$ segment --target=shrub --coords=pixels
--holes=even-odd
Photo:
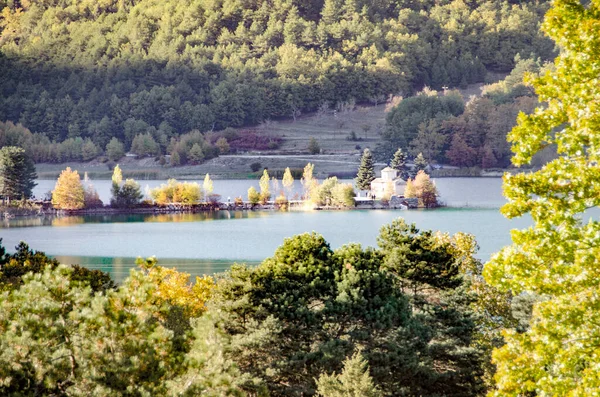
[[[275,206],[278,208],[282,210],[287,210],[289,205],[289,202],[286,197],[282,194],[280,194],[275,200]]]
[[[308,148],[309,153],[315,155],[315,154],[319,154],[321,151],[321,149],[318,143],[314,137],[311,137],[309,141]]]
[[[179,182],[175,179],[171,179],[166,183],[152,190],[150,194],[157,204],[163,205],[172,203],[176,203],[184,205],[192,205],[198,203],[202,198],[202,193],[198,183]]]
[[[251,150],[270,150],[278,148],[280,146],[282,139],[278,137],[260,135],[253,131],[249,130],[243,130],[235,138],[231,139],[228,138],[229,145],[232,150],[240,150],[244,151]]]
[[[253,172],[258,172],[262,167],[261,163],[257,162],[253,162],[255,163],[250,164],[250,168],[252,171]]]

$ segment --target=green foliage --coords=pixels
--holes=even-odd
[[[31,250],[27,244],[22,242],[16,247],[14,254],[6,254],[5,249],[2,245],[2,241],[0,238],[0,290],[11,289],[18,288],[23,282],[23,277],[29,273],[39,274],[44,272],[46,268],[55,269],[59,266],[59,262],[45,255],[43,252]],[[116,287],[109,274],[98,270],[90,270],[84,267],[77,265],[72,265],[69,275],[69,279],[74,281],[83,282],[91,288],[93,292],[105,291]]]
[[[418,154],[413,161],[414,165],[413,171],[412,172],[415,176],[420,172],[426,173],[427,169],[429,165],[422,153],[418,153]]]
[[[6,146],[0,149],[0,196],[9,199],[26,199],[30,198],[32,194],[32,190],[36,185],[35,180],[37,176],[34,165],[30,158],[26,155],[25,150],[14,146]]]
[[[440,289],[450,289],[459,287],[464,280],[460,271],[460,263],[455,260],[449,244],[441,241],[430,231],[421,232],[412,224],[407,224],[400,218],[387,225],[382,227],[378,241],[378,245],[384,253],[384,262],[386,269],[401,279],[407,291],[417,292],[419,287],[432,287]]]
[[[126,181],[119,187],[117,195],[112,197],[110,205],[116,208],[132,208],[138,205],[143,197],[139,183],[132,179],[126,179]]]
[[[24,276],[24,283],[20,288],[0,296],[3,311],[0,315],[0,327],[2,336],[0,340],[0,377],[3,381],[0,387],[3,394],[21,393],[51,395],[86,394],[100,391],[104,394],[122,393],[124,389],[134,394],[166,392],[165,381],[176,369],[181,353],[177,353],[171,333],[155,321],[151,321],[151,312],[160,308],[152,307],[150,296],[153,288],[140,277],[135,275],[117,291],[110,290],[105,294],[91,295],[89,287],[69,279],[70,269],[59,265],[55,270],[47,269],[41,273]],[[27,321],[34,316],[37,321]],[[110,360],[106,354],[110,350]]]
[[[169,0],[158,3],[149,0],[89,6],[70,0],[56,2],[0,1],[0,7],[7,5],[2,14],[0,76],[0,120],[19,121],[35,134],[43,134],[47,144],[90,136],[96,145],[104,148],[114,136],[130,147],[139,134],[150,134],[164,153],[173,138],[194,130],[202,131],[258,123],[266,119],[289,117],[316,110],[325,101],[335,104],[377,102],[391,94],[407,93],[427,85],[438,89],[482,81],[486,70],[510,71],[516,54],[533,54],[547,60],[552,53],[552,44],[538,32],[538,24],[548,2],[501,2],[486,0],[469,2],[405,1],[389,0],[345,2],[333,0],[243,2],[235,0],[193,2]],[[57,158],[57,152],[50,153],[39,144],[40,157]],[[188,160],[179,153],[183,165]]]
[[[138,205],[143,197],[140,186],[134,179],[127,179],[123,184],[121,168],[117,165],[114,169],[112,179],[112,184],[111,191],[112,195],[110,203],[111,207],[118,208],[132,208]]]
[[[123,184],[122,172],[118,164],[116,165],[113,171],[111,191],[112,195],[110,203],[111,207],[118,208],[132,208],[138,205],[143,197],[140,186],[134,179],[127,179]]]
[[[193,164],[198,164],[204,161],[218,156],[220,149],[216,146],[212,146],[205,136],[197,130],[194,130],[186,134],[182,135],[178,138],[172,138],[169,146],[169,150],[173,160],[173,156],[180,160],[174,165]]]
[[[153,200],[159,205],[163,205],[175,203],[183,205],[191,205],[199,203],[202,198],[202,192],[198,183],[178,182],[174,179],[169,179],[167,183],[151,190],[150,194]]]
[[[434,120],[440,122],[453,116],[459,116],[464,110],[464,105],[462,97],[459,93],[453,92],[440,96],[437,92],[425,92],[413,97],[410,97],[403,100],[386,115],[386,129],[384,132],[384,138],[397,147],[407,149],[411,143],[418,135],[420,125]]]
[[[345,184],[341,184],[339,183],[332,188],[331,193],[331,201],[332,205],[340,207],[355,207],[355,198],[356,194],[353,187],[351,183]]]
[[[407,156],[403,151],[401,148],[398,148],[393,157],[389,165],[392,168],[400,172],[405,171]]]
[[[378,390],[369,374],[368,363],[358,351],[345,360],[343,371],[338,375],[334,374],[330,375],[322,374],[317,381],[318,395],[324,397],[349,397],[353,396],[376,397],[382,396],[382,393]]]
[[[309,141],[308,148],[309,153],[315,155],[315,154],[319,154],[321,151],[320,145],[318,144],[317,140],[313,137],[311,137]]]
[[[316,378],[327,371],[341,372],[347,357],[360,346],[371,369],[372,382],[380,388],[383,395],[475,395],[481,390],[480,352],[472,340],[476,327],[467,296],[463,290],[460,269],[472,258],[455,249],[453,241],[436,240],[431,233],[407,234],[406,230],[396,227],[396,231],[404,236],[393,241],[383,230],[383,250],[364,249],[354,244],[333,251],[320,235],[306,234],[287,239],[274,255],[255,269],[237,265],[218,281],[213,304],[219,315],[217,323],[233,340],[231,357],[243,371],[263,379],[273,395],[314,395],[317,391]],[[336,380],[323,378],[319,385],[344,389],[367,384],[366,378],[358,379],[350,369]],[[407,251],[403,263],[408,271],[402,275],[413,279],[400,281],[392,272],[396,242]],[[412,283],[420,295],[409,297],[402,292],[406,282]],[[359,363],[361,376],[365,374],[364,364]],[[435,270],[428,270],[427,262],[431,262]]]
[[[486,352],[477,336],[492,323],[480,320],[480,314],[490,312],[488,320],[499,317],[493,292],[488,291],[483,299],[475,299],[474,292],[486,285],[479,278],[480,263],[472,257],[476,248],[471,235],[450,236],[419,231],[399,220],[381,230],[380,250],[351,244],[333,251],[323,237],[314,233],[291,237],[257,268],[237,264],[214,281],[211,277],[197,278],[193,286],[187,274],[158,266],[155,258],[139,261],[141,271],[133,271],[119,288],[103,284],[101,278],[94,280],[98,292],[93,294],[89,284],[95,278],[74,276],[76,272],[25,248],[19,251],[21,267],[16,267],[16,282],[0,296],[0,393],[28,395],[116,394],[147,395],[262,395],[390,396],[394,395],[451,396],[478,395],[482,392],[482,361]],[[0,245],[1,270],[11,260]]]
[[[509,166],[511,154],[509,145],[506,140],[507,135],[514,125],[519,112],[531,113],[538,104],[537,98],[528,90],[515,90],[515,95],[519,95],[508,102],[496,104],[489,96],[495,91],[490,90],[484,97],[473,100],[468,103],[463,114],[458,117],[444,121],[439,129],[449,135],[448,145],[445,152],[445,156],[451,165],[466,167],[478,166],[484,168]],[[512,76],[508,76],[506,80],[496,84],[503,87],[507,87]]]
[[[246,394],[242,387],[254,387],[255,395],[265,395],[257,382],[240,372],[232,361],[225,356],[230,341],[215,328],[209,316],[195,320],[184,318],[189,323],[187,332],[178,333],[171,330],[173,310],[182,305],[181,298],[186,286],[181,283],[190,278],[171,269],[164,269],[157,266],[141,271],[133,271],[128,279],[118,288],[98,277],[98,273],[80,267],[68,268],[38,253],[32,253],[24,244],[9,260],[11,273],[18,269],[19,283],[0,295],[0,340],[0,394],[5,395],[172,395],[242,396]],[[203,304],[199,284],[205,285],[203,278],[187,289],[188,293],[197,295],[197,299],[192,299],[191,305]],[[25,269],[14,266],[18,260]]]
[[[254,172],[258,172],[262,167],[261,163],[257,162],[254,162],[250,164],[251,171]]]
[[[331,177],[326,179],[316,188],[314,193],[311,197],[311,201],[316,205],[319,206],[327,205],[341,207],[353,207],[355,204],[355,193],[351,184],[343,184],[339,183],[337,177]]]
[[[374,164],[373,158],[371,153],[369,149],[365,149],[362,155],[360,164],[357,172],[356,185],[359,190],[371,190],[371,182],[375,179]]]
[[[106,154],[110,161],[115,161],[115,162],[121,159],[125,154],[124,146],[122,142],[114,136],[106,146]]]
[[[160,149],[158,144],[150,134],[140,134],[135,136],[132,142],[130,152],[140,157],[152,156],[160,154]]]
[[[508,200],[501,213],[510,218],[530,215],[533,223],[529,229],[512,231],[512,244],[494,255],[483,271],[487,280],[502,290],[516,294],[526,293],[540,296],[542,300],[533,304],[532,316],[527,330],[507,329],[504,334],[506,345],[494,352],[494,361],[497,365],[496,390],[490,395],[503,396],[544,395],[592,395],[600,386],[597,368],[599,363],[597,352],[599,338],[597,325],[599,318],[598,284],[600,223],[593,215],[588,221],[586,211],[600,204],[597,188],[600,179],[598,149],[599,141],[597,101],[599,96],[598,77],[600,39],[597,34],[600,11],[598,1],[582,2],[553,1],[542,28],[555,41],[560,51],[554,65],[537,78],[528,78],[535,88],[541,102],[547,104],[530,115],[520,114],[517,125],[508,136],[512,146],[514,166],[528,165],[536,152],[555,144],[558,156],[535,172],[513,174],[508,172],[504,178],[504,193]]]

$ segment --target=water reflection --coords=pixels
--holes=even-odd
[[[54,226],[59,227],[72,226],[81,224],[116,223],[150,223],[193,222],[238,219],[250,219],[266,217],[270,214],[265,211],[228,211],[214,211],[195,213],[144,214],[121,214],[103,215],[97,214],[81,216],[55,216],[33,217],[19,217],[8,219],[1,219],[0,228],[12,228],[45,226]]]
[[[54,256],[61,264],[76,264],[84,266],[90,269],[99,270],[109,273],[117,283],[121,283],[125,278],[129,276],[130,270],[138,267],[135,263],[136,258],[128,257],[111,257],[89,256],[59,256]],[[181,259],[177,258],[159,258],[158,264],[162,266],[173,268],[191,275],[191,279],[195,279],[196,276],[211,275],[224,272],[236,261],[226,260]],[[251,266],[258,265],[259,261],[242,261]]]
[[[66,216],[62,217],[54,217],[51,221],[51,225],[59,227],[70,226],[81,224],[85,223],[85,220],[83,216]]]

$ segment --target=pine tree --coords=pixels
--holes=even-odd
[[[415,158],[413,161],[414,162],[413,175],[417,176],[416,175],[421,171],[426,172],[426,170],[429,164],[428,163],[422,154],[423,153],[419,153]]]
[[[26,199],[32,196],[32,190],[36,185],[35,180],[37,176],[35,171],[35,167],[32,161],[22,148],[8,146],[0,149],[0,194],[8,199],[15,198]]]
[[[361,163],[358,169],[357,177],[356,181],[356,185],[359,190],[371,190],[371,182],[375,179],[374,164],[373,160],[372,155],[369,149],[365,149],[361,158]]]
[[[404,168],[406,164],[407,156],[400,147],[394,154],[392,161],[390,163],[390,167],[398,171],[402,171]]]
[[[369,373],[369,367],[367,362],[359,351],[344,361],[344,367],[342,373],[329,375],[324,374],[320,376],[317,382],[317,392],[319,396],[326,397],[348,397],[352,396],[371,397],[380,397],[382,394],[375,385]]]
[[[401,148],[397,148],[399,149],[395,152],[391,162],[390,163],[390,167],[398,171],[399,175],[402,179],[408,179],[408,174],[406,164],[407,156]]]
[[[75,210],[84,208],[85,202],[84,189],[81,182],[80,177],[77,171],[73,171],[69,166],[66,169],[62,171],[52,192],[52,203],[55,208],[69,210]]]

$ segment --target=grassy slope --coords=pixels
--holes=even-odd
[[[216,178],[258,178],[260,173],[251,173],[250,164],[257,162],[271,170],[283,170],[287,167],[294,168],[302,168],[309,162],[314,163],[317,176],[324,177],[331,174],[352,175],[357,170],[362,150],[367,147],[372,148],[384,142],[380,135],[385,124],[386,104],[375,106],[356,106],[354,110],[346,112],[301,115],[297,120],[269,121],[256,128],[257,133],[274,136],[280,136],[284,139],[281,147],[273,151],[222,156],[196,166],[162,167],[153,159],[142,159],[124,158],[119,162],[126,176],[138,179],[201,178],[207,173]],[[87,171],[92,179],[110,179],[111,173],[106,164],[94,161],[87,163],[47,164],[37,164],[38,176],[43,179],[55,179],[63,168],[69,166],[83,173]],[[308,144],[312,136],[316,139],[322,151],[320,155],[308,155]],[[472,95],[480,95],[481,83],[461,91],[466,101]],[[360,140],[354,141],[347,139],[353,130]],[[494,76],[493,80],[499,80],[502,76]]]

